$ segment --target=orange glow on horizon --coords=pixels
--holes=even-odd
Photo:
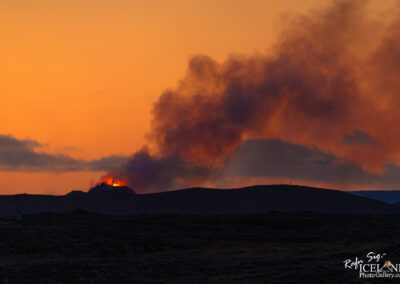
[[[151,127],[152,105],[165,90],[175,88],[187,69],[188,60],[194,55],[204,54],[222,63],[230,54],[249,55],[273,51],[273,47],[283,26],[290,21],[291,15],[303,14],[328,5],[330,1],[310,0],[295,1],[291,0],[219,0],[169,0],[165,1],[87,0],[46,0],[24,1],[6,0],[0,2],[0,24],[3,28],[0,34],[0,90],[3,108],[0,114],[0,134],[12,135],[19,139],[31,139],[39,142],[38,152],[68,156],[78,160],[93,160],[112,155],[130,155],[147,143],[146,136]],[[126,181],[111,176],[101,179],[107,172],[99,170],[98,172],[46,172],[0,171],[0,195],[15,193],[64,194],[72,190],[86,190],[100,180],[114,187],[126,186]],[[395,5],[396,0],[372,1],[370,12],[377,17],[381,16],[382,11]],[[372,161],[372,154],[364,155],[362,151],[358,156]],[[354,149],[343,150],[343,155]],[[304,138],[301,142],[311,143]]]

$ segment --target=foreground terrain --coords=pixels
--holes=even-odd
[[[369,251],[387,253],[393,263],[400,255],[400,224],[397,216],[383,216],[319,215],[308,213],[272,213],[256,215],[198,216],[167,215],[107,216],[93,214],[78,210],[70,213],[23,216],[21,221],[9,218],[0,218],[0,283],[206,283],[350,283],[359,281],[355,270],[344,270],[343,260],[350,258],[362,257]],[[374,279],[371,283],[380,282]]]

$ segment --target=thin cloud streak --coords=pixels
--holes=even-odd
[[[40,143],[34,140],[20,140],[10,135],[0,135],[0,171],[40,172],[44,171],[55,172],[88,171],[108,171],[116,168],[127,161],[129,158],[122,156],[110,156],[90,161],[74,159],[67,155],[60,154],[58,155],[49,154],[44,152],[36,151],[41,145]]]

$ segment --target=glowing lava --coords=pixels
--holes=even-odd
[[[121,187],[126,185],[126,182],[122,180],[116,178],[112,176],[108,176],[110,177],[105,177],[103,181],[105,183],[114,187]]]
[[[114,180],[112,184],[112,186],[117,187],[123,186],[122,185],[122,181],[118,180]]]

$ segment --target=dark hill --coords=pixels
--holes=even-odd
[[[348,192],[359,196],[360,196],[381,201],[388,203],[392,203],[392,204],[400,201],[400,191],[398,190],[391,190],[387,191],[381,190],[369,190],[367,191],[354,191]]]
[[[34,214],[46,212],[61,212],[79,209],[102,214],[124,215],[131,214],[157,214],[161,213],[184,214],[243,214],[264,213],[272,211],[293,212],[308,211],[317,213],[340,214],[400,214],[400,207],[340,191],[307,187],[287,185],[276,185],[264,186],[260,185],[236,189],[217,189],[193,188],[159,193],[136,195],[130,190],[92,190],[88,193],[73,192],[65,196],[29,195],[0,196],[0,215],[15,215],[19,206],[22,214]]]
[[[235,189],[226,190],[220,189],[193,188],[161,193],[142,195],[138,196],[141,200],[138,210],[147,213],[162,213],[167,212],[183,214],[242,214],[263,213],[271,211],[293,212],[304,211],[309,211],[319,213],[337,213],[358,214],[381,213],[396,213],[400,211],[393,206],[382,202],[352,195],[341,191],[289,185],[261,185]]]

